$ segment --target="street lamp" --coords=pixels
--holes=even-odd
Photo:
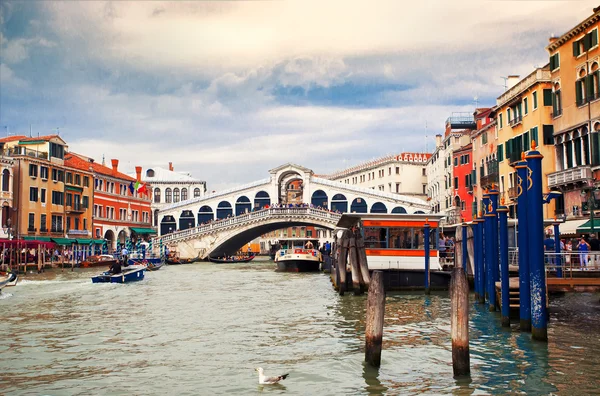
[[[592,187],[583,190],[582,196],[587,195],[587,199],[588,209],[590,213],[590,234],[595,233],[594,220],[594,210],[596,206],[596,198],[595,196],[599,189],[592,186]]]

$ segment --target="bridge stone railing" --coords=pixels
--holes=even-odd
[[[192,228],[167,234],[163,236],[157,237],[157,241],[162,238],[163,243],[173,242],[186,239],[191,239],[220,230],[236,226],[247,224],[259,220],[272,218],[308,216],[335,223],[341,218],[341,214],[331,212],[319,209],[306,207],[308,208],[273,208],[265,209],[225,219],[213,221],[210,224],[202,225]]]

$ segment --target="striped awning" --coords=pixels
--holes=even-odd
[[[581,220],[568,220],[563,223],[562,222],[559,226],[559,231],[561,235],[575,235],[581,232],[583,232],[579,231],[580,225],[581,226],[589,220],[583,219],[579,219]],[[584,232],[588,232],[589,231],[582,231]]]
[[[578,226],[576,231],[578,232],[576,233],[588,233],[592,232],[592,221],[591,219],[589,220],[582,220],[584,223]],[[593,221],[593,225],[594,229],[593,232],[597,233],[600,232],[600,219],[596,218],[595,217]]]

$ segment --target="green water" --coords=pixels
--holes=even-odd
[[[473,303],[471,313],[471,380],[456,381],[452,375],[449,314],[450,306],[447,293],[426,297],[419,293],[387,295],[382,367],[378,370],[363,366],[365,297],[337,296],[325,274],[276,273],[271,261],[258,261],[242,265],[219,265],[206,263],[168,267],[147,274],[145,281],[126,285],[92,284],[89,278],[99,270],[49,271],[42,275],[29,274],[14,288],[6,289],[0,300],[0,337],[0,395],[98,395],[148,395],[281,394],[306,395],[445,394],[598,394],[600,390],[600,296],[591,294],[572,295],[551,299],[550,343],[533,343],[529,335],[500,328],[500,317]],[[289,372],[290,376],[279,386],[259,386],[254,368],[261,365],[268,375]]]

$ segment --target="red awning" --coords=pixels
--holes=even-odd
[[[10,240],[6,239],[0,239],[0,247],[5,248],[13,247],[26,248],[36,248],[40,246],[44,248],[53,248],[56,244],[52,242],[33,240],[14,239]]]

